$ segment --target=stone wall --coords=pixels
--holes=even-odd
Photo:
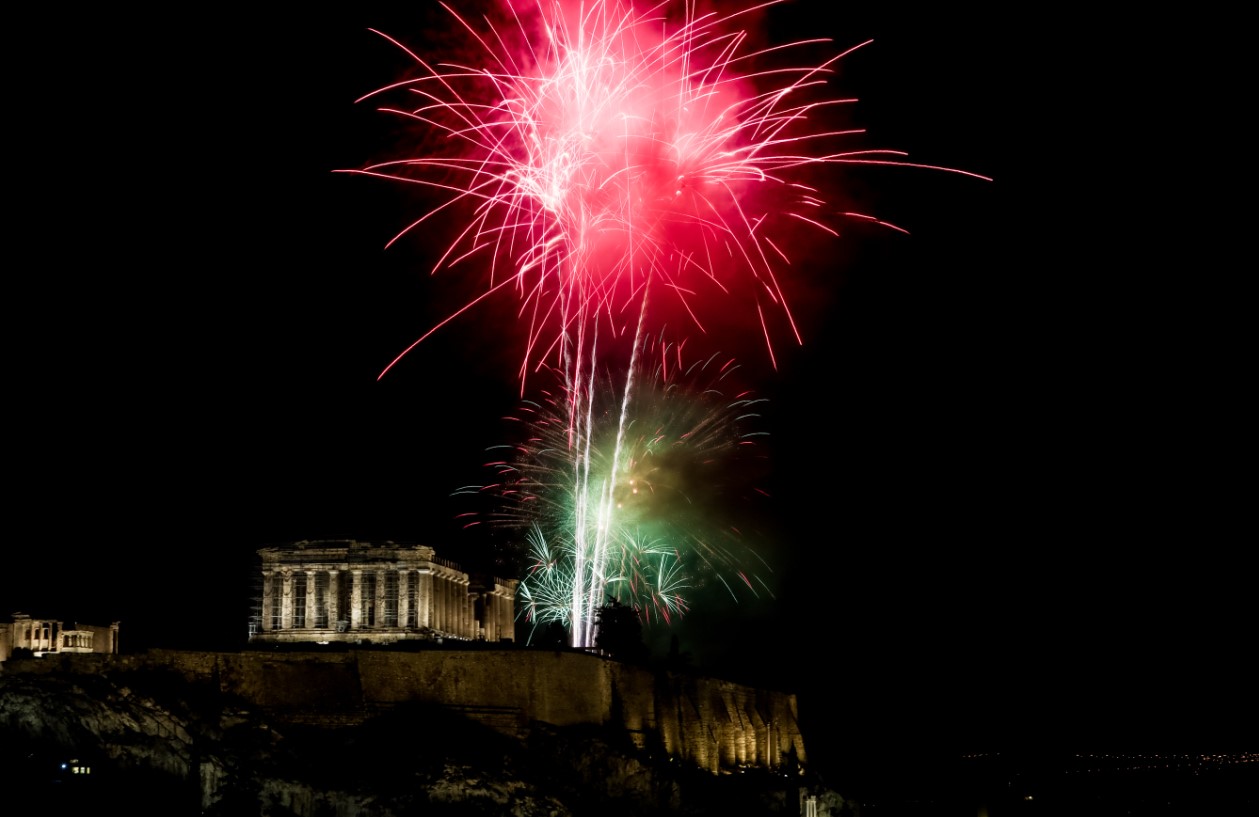
[[[624,729],[637,745],[715,772],[742,767],[776,768],[806,759],[794,695],[749,687],[724,680],[627,665],[582,652],[487,648],[469,650],[439,649],[415,651],[279,652],[211,653],[157,650],[134,656],[58,656],[54,661],[26,660],[22,665],[45,670],[83,668],[79,671],[155,668],[176,671],[190,681],[209,682],[278,718],[333,723],[360,721],[406,703],[434,704],[455,709],[501,730],[520,736],[534,720],[558,726],[596,725]]]

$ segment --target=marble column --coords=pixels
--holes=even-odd
[[[464,638],[471,638],[474,634],[472,620],[469,590],[467,581],[461,577],[458,582],[457,589],[457,598],[459,622],[458,635]]]
[[[350,626],[351,630],[357,630],[363,626],[362,617],[362,606],[361,602],[362,596],[362,571],[357,569],[350,570],[351,582],[350,604],[351,608],[350,613]]]
[[[516,616],[515,606],[511,602],[511,593],[515,591],[509,588],[501,597],[499,607],[499,638],[508,638],[512,641],[516,641]]]
[[[417,621],[418,626],[424,628],[430,628],[434,627],[433,618],[434,580],[432,570],[424,570],[419,574],[420,580],[417,596],[420,609]]]
[[[261,630],[268,631],[272,629],[273,595],[273,575],[271,571],[263,571],[263,587],[261,625]]]
[[[439,569],[434,572],[433,579],[433,627],[441,632],[444,628],[444,618],[445,580],[444,573]]]
[[[438,570],[434,574],[433,578],[434,588],[433,626],[435,630],[444,631],[445,627],[445,617],[444,619],[446,582],[442,571]]]
[[[381,568],[376,571],[375,594],[375,626],[379,627],[384,626],[386,620],[385,616],[386,610],[385,595],[386,597],[386,571]]]
[[[307,629],[316,627],[316,586],[315,575],[316,571],[312,570],[306,570],[306,588],[305,611],[305,620]]]
[[[281,597],[282,601],[281,620],[281,629],[287,630],[292,628],[293,624],[293,577],[290,571],[286,570],[282,572],[282,590]]]
[[[399,570],[398,575],[398,600],[397,611],[399,627],[406,628],[409,622],[410,604],[410,598],[409,594],[410,584],[413,578],[413,573],[409,570]]]
[[[339,608],[339,571],[331,568],[328,572],[329,576],[328,585],[328,626],[335,631],[337,623],[340,619],[341,612]]]

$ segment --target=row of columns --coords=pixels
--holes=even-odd
[[[484,636],[487,641],[498,641],[504,638],[514,640],[514,590],[495,584],[492,592],[486,594],[484,601],[485,609],[482,623],[485,631]]]
[[[315,629],[320,606],[316,575],[327,574],[328,580],[325,596],[327,629],[336,629],[343,620],[351,631],[371,627],[425,628],[464,638],[475,638],[477,626],[466,574],[439,566],[429,569],[349,569],[265,571],[263,577],[263,630]],[[294,589],[296,573],[305,573],[305,600],[301,610],[304,627],[299,628]],[[348,610],[341,610],[343,594],[340,583],[349,578]],[[367,577],[374,577],[374,588],[369,597],[364,597]],[[501,615],[493,620],[501,628]]]
[[[66,628],[62,621],[50,620],[34,620],[23,618],[17,621],[12,631],[12,646],[26,648],[36,652],[59,652],[63,650],[117,654],[119,623],[115,622],[109,627],[78,625],[72,621],[72,628]]]
[[[60,622],[35,620],[19,622],[14,645],[23,647],[36,651],[55,649],[60,631]]]

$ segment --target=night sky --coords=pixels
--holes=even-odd
[[[796,2],[772,13],[771,37],[831,36],[837,50],[875,39],[842,62],[832,81],[868,146],[908,150],[909,159],[993,176],[992,183],[929,170],[851,168],[826,181],[839,197],[910,232],[851,226],[783,272],[800,314],[804,345],[781,337],[773,370],[741,303],[704,303],[719,328],[701,339],[708,349],[736,354],[767,405],[770,504],[764,520],[774,598],[699,603],[675,632],[699,665],[799,692],[806,735],[833,728],[827,751],[858,757],[869,747],[981,749],[1053,741],[1080,748],[1230,749],[1257,733],[1250,651],[1255,596],[1232,524],[1243,496],[1216,464],[1234,419],[1209,351],[1231,343],[1213,318],[1213,298],[1189,273],[1212,256],[1179,234],[1194,225],[1144,220],[1150,204],[1126,162],[1098,173],[1120,140],[1105,133],[1124,114],[1084,76],[1098,32],[1070,43],[1048,27],[1027,39],[996,31],[1025,26],[955,9],[919,12]],[[29,71],[9,98],[11,159],[7,382],[10,541],[0,577],[2,611],[122,626],[123,647],[235,648],[244,640],[254,550],[297,539],[342,538],[428,543],[453,560],[475,561],[485,542],[459,527],[456,488],[486,479],[481,465],[519,397],[519,348],[509,301],[468,314],[420,345],[381,381],[376,377],[394,357],[475,291],[474,267],[428,276],[442,235],[384,246],[425,204],[412,190],[336,171],[358,167],[394,146],[394,122],[354,99],[397,78],[405,60],[372,27],[424,49],[424,28],[443,12],[417,4],[353,3],[333,11],[215,4],[196,17],[129,20],[97,11],[24,25]]]

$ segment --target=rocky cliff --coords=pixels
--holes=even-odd
[[[843,799],[821,786],[807,770],[795,722],[768,725],[790,712],[790,698],[705,679],[631,668],[584,654],[562,659],[543,651],[530,658],[448,651],[409,654],[365,651],[336,655],[177,653],[7,661],[0,673],[0,759],[8,780],[0,804],[24,802],[30,813],[89,813],[104,804],[121,805],[132,815],[258,815],[268,817],[397,817],[413,815],[606,816],[801,815],[810,796],[820,817],[848,813]],[[558,677],[581,682],[536,695]],[[739,728],[752,736],[740,744]]]

